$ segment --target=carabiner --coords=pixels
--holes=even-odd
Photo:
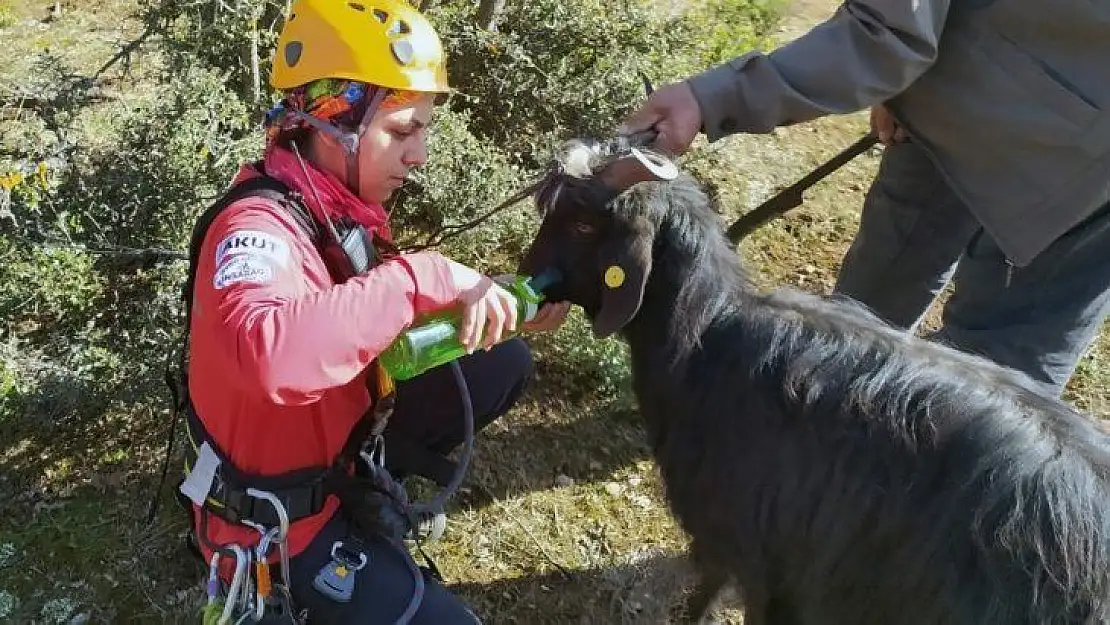
[[[267,562],[267,555],[271,545],[278,537],[280,533],[280,528],[275,527],[263,533],[259,543],[255,550],[255,597],[254,610],[256,622],[263,619],[265,612],[266,602],[272,591],[272,585],[269,566]]]
[[[219,625],[227,625],[231,618],[233,608],[238,601],[237,598],[240,592],[249,563],[247,553],[238,545],[230,545],[224,548],[231,551],[235,554],[236,560],[236,567],[232,582],[228,592],[227,598],[219,621]]]
[[[276,542],[278,543],[281,563],[283,582],[287,587],[291,588],[291,583],[289,567],[288,538],[290,523],[287,511],[276,495],[271,492],[248,488],[246,492],[249,496],[269,502],[273,507],[279,519],[279,535]]]
[[[381,434],[377,434],[363,448],[359,455],[368,466],[372,471],[378,467],[384,467],[386,458],[386,448],[384,438]]]

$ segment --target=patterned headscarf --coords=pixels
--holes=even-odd
[[[287,91],[284,98],[267,113],[264,123],[267,144],[271,145],[282,134],[286,131],[310,126],[304,119],[289,112],[295,111],[313,116],[321,121],[349,130],[357,129],[375,93],[380,87],[353,80],[324,78],[306,84]],[[398,108],[418,98],[419,92],[392,90],[379,107],[383,110]]]

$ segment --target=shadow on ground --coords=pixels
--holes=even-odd
[[[647,549],[626,563],[615,567],[570,571],[569,576],[559,571],[545,572],[487,583],[465,583],[450,586],[451,590],[466,600],[485,623],[492,625],[514,623],[531,624],[593,624],[650,625],[670,623],[668,614],[678,606],[693,583],[694,579],[685,555]],[[724,623],[740,623],[738,614],[728,614]],[[724,606],[730,608],[734,604],[728,599]],[[718,619],[725,613],[718,610]]]
[[[568,478],[576,483],[602,481],[615,472],[649,457],[649,450],[637,415],[625,408],[601,407],[590,408],[544,390],[530,392],[506,419],[490,426],[476,439],[474,456],[464,487],[455,505],[480,508],[494,501],[552,488]]]

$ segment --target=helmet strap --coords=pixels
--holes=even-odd
[[[390,90],[384,87],[377,87],[363,115],[356,132],[345,131],[333,124],[324,121],[314,116],[298,111],[289,111],[294,118],[304,122],[310,126],[335,138],[343,149],[345,154],[347,173],[346,187],[357,196],[359,192],[359,178],[358,157],[361,138],[372,121],[373,117]]]
[[[348,148],[345,143],[347,168],[347,186],[355,195],[359,196],[359,176],[358,158],[361,139],[372,121],[373,117],[390,90],[385,87],[377,87],[363,115],[354,137],[353,149]]]

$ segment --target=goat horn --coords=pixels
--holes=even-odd
[[[621,193],[636,183],[652,180],[672,180],[677,176],[678,170],[674,163],[662,156],[646,154],[637,148],[632,148],[630,155],[615,160],[598,172],[598,176],[607,186]]]

